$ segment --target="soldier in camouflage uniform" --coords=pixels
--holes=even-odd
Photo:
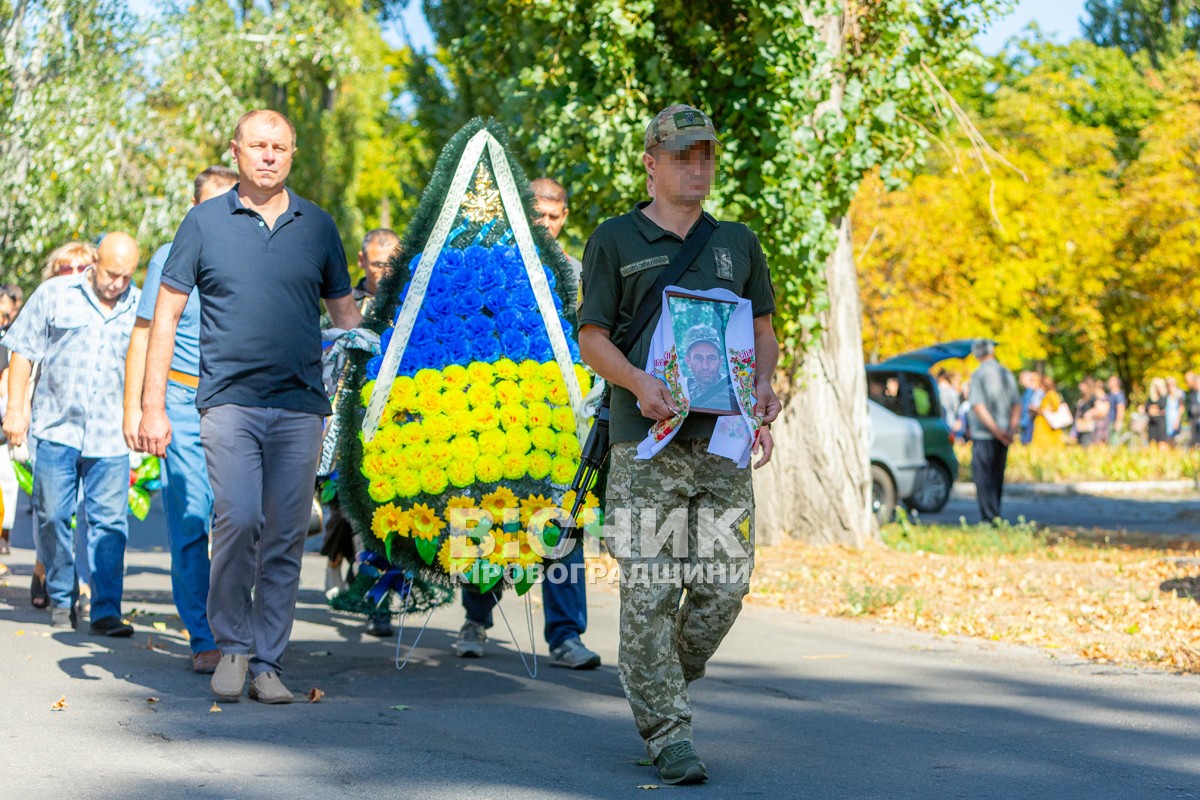
[[[692,107],[676,105],[657,114],[647,129],[643,159],[655,198],[601,225],[589,240],[584,254],[583,303],[580,312],[580,347],[584,360],[613,387],[610,415],[611,462],[606,501],[606,537],[621,566],[620,676],[638,728],[663,781],[672,784],[699,783],[707,778],[706,767],[693,748],[688,684],[704,675],[706,665],[739,614],[753,562],[753,495],[750,471],[707,451],[716,416],[690,413],[671,443],[650,460],[635,460],[636,446],[654,420],[670,419],[677,411],[665,384],[644,371],[655,321],[651,320],[628,356],[616,347],[657,278],[705,216],[715,227],[709,242],[675,284],[685,289],[704,290],[722,287],[752,301],[756,355],[755,414],[765,422],[755,447],[762,455],[756,467],[769,461],[773,444],[768,426],[781,409],[770,382],[779,354],[771,323],[775,299],[765,258],[754,233],[739,223],[717,222],[702,210],[712,179],[718,142],[711,119]]]

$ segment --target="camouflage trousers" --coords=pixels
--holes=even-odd
[[[753,566],[753,495],[750,468],[738,469],[732,460],[707,453],[708,440],[673,442],[650,460],[635,460],[636,444],[622,442],[613,446],[606,499],[606,541],[621,569],[619,677],[651,759],[673,742],[692,738],[688,684],[704,675],[706,665],[739,615]]]

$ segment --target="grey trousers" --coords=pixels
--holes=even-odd
[[[319,415],[281,409],[223,405],[203,410],[200,431],[214,498],[210,589],[206,606],[216,645],[223,654],[251,654],[250,673],[280,672],[280,662],[292,629],[305,538],[309,524],[323,421]]]

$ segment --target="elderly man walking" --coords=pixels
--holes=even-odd
[[[131,636],[134,629],[121,619],[129,476],[129,453],[122,435],[120,409],[123,385],[123,358],[130,337],[140,292],[130,281],[140,255],[133,237],[116,231],[105,236],[98,249],[96,264],[80,274],[51,279],[37,288],[3,340],[10,352],[9,397],[25,397],[34,363],[41,367],[32,402],[32,424],[21,403],[12,403],[2,426],[10,446],[20,446],[30,432],[37,441],[34,469],[33,504],[38,524],[36,538],[38,557],[46,564],[46,583],[51,602],[51,626],[75,627],[74,604],[78,594],[71,521],[82,482],[87,526],[87,554],[92,590],[90,632],[107,636]]]
[[[177,325],[193,288],[198,291],[201,305],[199,378],[196,401],[201,414],[200,433],[213,491],[214,513],[208,617],[221,658],[210,683],[216,697],[235,702],[243,692],[248,670],[253,676],[248,696],[264,703],[292,703],[293,696],[279,679],[282,657],[291,632],[324,418],[332,411],[322,383],[320,309],[322,297],[334,324],[348,330],[362,322],[353,299],[344,250],[335,223],[327,213],[285,187],[296,146],[294,126],[275,111],[251,111],[239,119],[230,145],[240,180],[225,196],[193,208],[180,226],[164,269],[148,345],[139,440],[142,450],[162,455],[172,436],[164,402]]]
[[[1001,501],[1008,450],[1018,432],[1021,412],[1021,395],[1015,376],[995,358],[995,342],[988,339],[977,339],[972,346],[972,353],[981,364],[970,378],[968,426],[972,443],[972,470],[982,522],[993,523],[1001,517]]]

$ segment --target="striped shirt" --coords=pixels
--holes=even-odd
[[[122,431],[124,377],[124,362],[141,290],[131,284],[110,312],[95,296],[90,270],[78,275],[52,278],[37,288],[3,338],[3,345],[41,367],[32,402],[31,436],[79,450],[83,457],[98,458],[128,455]]]

